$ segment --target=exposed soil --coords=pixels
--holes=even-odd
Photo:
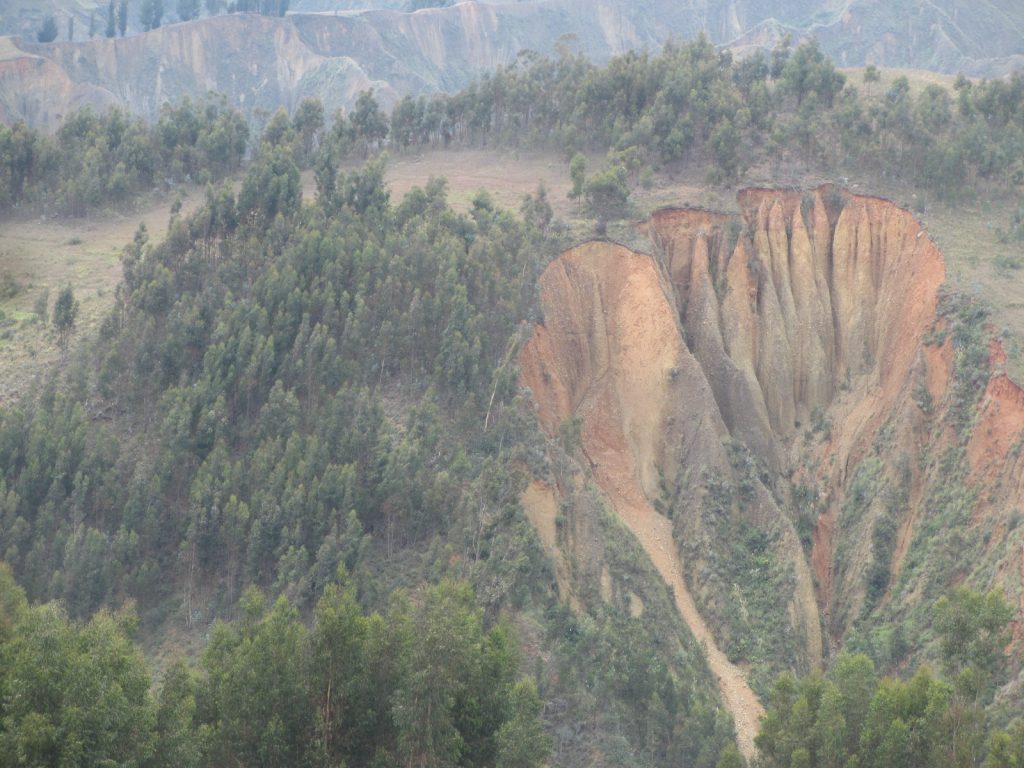
[[[556,518],[558,510],[557,501],[553,491],[547,484],[534,480],[529,483],[521,498],[522,505],[531,523],[537,531],[544,547],[552,551],[557,548],[556,531]]]
[[[537,531],[544,548],[553,561],[559,597],[568,603],[576,611],[579,607],[578,601],[573,590],[566,563],[558,543],[556,519],[559,513],[558,498],[554,489],[546,483],[533,479],[520,497],[520,502],[529,520]]]
[[[942,409],[950,385],[952,349],[923,343],[936,322],[937,295],[945,277],[944,259],[914,216],[888,201],[823,186],[813,193],[752,189],[738,194],[740,226],[728,215],[678,208],[658,212],[642,227],[658,254],[656,258],[604,241],[577,246],[552,263],[539,280],[543,320],[519,357],[523,382],[532,391],[540,422],[551,436],[568,417],[579,418],[586,469],[672,589],[679,612],[702,646],[737,726],[739,747],[751,756],[761,708],[741,669],[729,662],[718,646],[723,598],[732,584],[717,586],[705,563],[682,563],[676,541],[706,542],[710,554],[719,545],[698,504],[673,507],[674,523],[655,508],[669,488],[712,474],[738,481],[724,444],[740,440],[762,464],[761,477],[747,479],[745,502],[730,513],[780,536],[772,556],[792,564],[794,578],[786,639],[807,669],[821,668],[824,618],[830,650],[836,652],[864,603],[867,567],[873,562],[872,531],[882,514],[900,514],[889,573],[899,575],[931,484],[945,480],[926,465],[951,445],[948,431],[937,429],[919,399],[926,390]],[[1022,503],[1024,467],[1024,391],[1001,372],[991,378],[967,451],[974,480],[993,489],[987,496],[1004,508]],[[807,483],[823,492],[808,563],[779,490],[787,482]],[[906,505],[890,511],[884,489],[906,485]],[[845,504],[855,481],[859,502]],[[788,480],[764,481],[766,471]]]
[[[968,448],[968,460],[976,480],[990,480],[1004,470],[1010,452],[1014,450],[1019,453],[1022,446],[1018,443],[1024,431],[1024,389],[1005,374],[998,374],[990,379],[982,400],[980,421],[974,430]]]
[[[549,201],[560,216],[570,216],[577,207],[567,196],[571,186],[566,163],[556,155],[549,153],[485,150],[466,150],[455,152],[433,150],[414,154],[394,154],[388,164],[387,177],[393,199],[399,200],[415,186],[423,187],[430,177],[443,177],[448,180],[449,200],[456,208],[468,208],[473,195],[484,189],[502,207],[518,209],[524,195],[535,193],[539,184],[543,183],[547,191]]]
[[[697,642],[702,646],[709,666],[715,677],[725,704],[734,720],[738,747],[749,760],[755,753],[754,739],[758,732],[760,719],[764,712],[763,706],[748,684],[744,671],[730,662],[717,645],[714,636],[703,619],[682,577],[682,566],[672,534],[672,523],[653,509],[649,503],[627,504],[620,500],[616,505],[616,510],[647,553],[659,573],[672,590],[677,608]]]
[[[631,530],[672,592],[678,611],[705,653],[737,728],[737,742],[745,755],[753,757],[758,720],[764,711],[741,670],[722,653],[687,588],[670,520],[655,511],[649,499],[658,487],[658,467],[664,466],[665,420],[682,425],[687,420],[672,396],[676,388],[671,372],[685,366],[697,373],[694,361],[687,356],[665,285],[652,259],[606,243],[594,243],[576,248],[550,267],[540,283],[546,320],[524,350],[520,361],[525,382],[533,389],[543,425],[553,435],[563,420],[577,414],[582,420],[582,448],[596,481],[623,522]],[[698,425],[677,436],[690,445],[718,444],[718,429],[704,430]],[[694,376],[694,401],[711,404],[711,391]]]

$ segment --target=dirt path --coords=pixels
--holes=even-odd
[[[703,647],[708,664],[715,676],[725,703],[735,722],[738,747],[749,761],[755,754],[754,738],[759,731],[759,721],[764,711],[757,697],[747,683],[745,673],[730,662],[716,644],[713,635],[700,614],[682,576],[682,566],[672,535],[672,522],[658,513],[648,504],[631,503],[619,509],[620,517],[638,540],[651,559],[659,573],[673,591],[677,608],[696,639]]]

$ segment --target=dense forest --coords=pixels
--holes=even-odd
[[[0,556],[11,569],[0,569],[0,763],[15,765],[189,765],[510,766],[564,764],[724,766],[743,764],[698,647],[671,641],[679,625],[663,586],[643,594],[651,612],[642,618],[598,599],[578,613],[559,603],[553,570],[518,502],[528,476],[548,477],[569,463],[563,446],[540,435],[513,363],[525,330],[537,318],[536,276],[569,241],[542,188],[508,212],[480,192],[464,214],[449,206],[443,178],[392,202],[379,149],[402,152],[425,146],[550,146],[575,159],[581,151],[608,151],[610,166],[587,177],[579,159],[571,163],[575,191],[601,219],[615,216],[624,189],[653,167],[703,163],[718,182],[733,182],[753,163],[802,163],[831,170],[858,167],[901,178],[937,196],[958,197],[989,185],[1010,190],[1024,177],[1024,79],[926,88],[915,98],[901,79],[879,98],[865,98],[811,44],[736,61],[701,40],[652,55],[628,54],[600,68],[564,51],[552,59],[529,56],[458,94],[402,100],[388,116],[368,91],[349,113],[327,120],[317,101],[269,117],[253,143],[243,116],[216,99],[166,108],[154,126],[114,113],[78,112],[51,138],[24,127],[0,128],[0,213],[21,208],[78,215],[184,179],[207,184],[205,203],[186,217],[174,212],[166,241],[154,243],[142,227],[123,251],[124,279],[97,338],[80,345],[38,395],[0,412]],[[999,597],[958,593],[936,607],[936,627],[949,626],[945,679],[924,669],[906,681],[882,680],[864,657],[843,657],[826,678],[779,679],[759,743],[766,766],[1021,765],[1021,731],[994,731],[984,719],[1000,669],[998,649],[1007,610]],[[170,664],[154,678],[137,645],[172,623],[205,638],[198,660]],[[651,573],[626,541],[608,555],[641,588]],[[302,199],[301,168],[314,169],[317,199]],[[369,159],[354,172],[339,169],[346,157]],[[240,185],[218,182],[245,168]],[[965,626],[986,645],[956,635]]]
[[[879,71],[869,66],[860,85],[847,80],[811,41],[791,51],[787,38],[769,56],[759,52],[737,60],[701,38],[689,44],[668,44],[660,54],[628,53],[599,68],[564,48],[556,59],[525,54],[513,65],[479,81],[459,94],[404,99],[391,112],[390,143],[398,149],[416,145],[459,143],[558,147],[567,158],[580,149],[604,150],[636,180],[644,169],[691,161],[709,165],[712,181],[735,181],[751,164],[768,163],[776,170],[795,163],[825,171],[866,170],[918,186],[932,196],[955,199],[984,185],[1017,186],[1024,182],[1024,76],[975,83],[958,77],[953,94],[938,85],[928,85],[915,98],[905,77],[898,77],[884,93],[876,93]]]
[[[23,621],[50,621],[54,635],[88,656],[92,637],[110,638],[127,669],[139,669],[105,607],[135,602],[144,637],[173,625],[210,636],[196,675],[195,709],[177,688],[194,685],[184,672],[165,678],[155,703],[136,698],[142,729],[155,715],[157,744],[163,697],[172,696],[192,735],[181,738],[198,764],[221,765],[227,749],[254,764],[443,765],[534,765],[546,755],[547,736],[512,739],[527,754],[506,757],[509,729],[536,732],[536,695],[556,704],[545,720],[560,764],[586,765],[594,748],[616,756],[609,764],[713,764],[731,739],[731,722],[715,705],[714,685],[692,640],[686,646],[662,585],[644,598],[659,609],[662,633],[615,606],[597,606],[582,617],[558,602],[551,567],[518,503],[527,471],[544,477],[561,450],[539,436],[512,362],[535,302],[535,280],[540,269],[568,243],[541,188],[515,212],[500,210],[481,192],[467,214],[451,210],[442,179],[391,203],[380,158],[349,174],[317,156],[317,199],[303,202],[298,176],[304,143],[292,120],[275,118],[268,126],[241,187],[209,186],[206,203],[187,217],[174,216],[165,242],[153,244],[142,227],[123,253],[124,281],[96,340],[80,347],[42,393],[0,413],[0,551],[33,603]],[[345,681],[379,696],[360,725],[342,718],[343,701],[325,704],[318,627],[353,594],[365,626],[366,659],[412,666],[379,671],[387,680]],[[16,753],[39,725],[46,750],[63,749],[76,705],[55,682],[47,704],[0,712]],[[437,675],[459,675],[423,719],[401,691],[435,689],[423,659],[451,662]],[[265,685],[296,707],[294,723],[279,723],[282,702],[270,696],[257,720],[236,701]],[[509,624],[528,634],[535,649],[525,669],[537,679],[538,695],[512,664]],[[430,644],[432,609],[467,633],[449,638],[466,651]],[[15,632],[13,670],[35,654],[32,628]],[[624,542],[618,558],[639,583],[650,574]],[[324,722],[326,707],[338,713],[337,733]],[[218,629],[213,618],[232,616],[236,622]],[[275,607],[265,611],[252,587]],[[71,756],[64,765],[94,764]]]
[[[70,115],[54,136],[47,136],[19,124],[12,127],[0,126],[0,211],[34,202],[43,210],[79,216],[101,204],[125,203],[141,191],[187,181],[206,184],[239,170],[249,144],[250,128],[240,113],[226,107],[222,99],[213,98],[198,104],[187,100],[177,106],[165,105],[157,122],[152,125],[114,109],[99,116],[88,108]]]
[[[343,580],[327,586],[314,609],[310,629],[284,596],[270,606],[255,588],[243,596],[239,621],[215,625],[197,665],[176,661],[164,673],[158,696],[152,694],[151,672],[131,640],[136,620],[131,609],[97,613],[85,624],[72,623],[55,603],[30,608],[5,567],[0,566],[0,762],[7,766],[218,766],[397,765],[538,766],[550,753],[551,741],[540,720],[541,702],[533,679],[517,677],[518,658],[510,628],[499,623],[486,632],[469,586],[445,581],[413,599],[395,592],[385,614],[364,615],[352,587]]]

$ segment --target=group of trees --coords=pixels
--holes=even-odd
[[[1024,77],[1018,73],[1007,79],[976,83],[960,78],[953,94],[934,84],[914,96],[905,77],[897,78],[880,99],[864,93],[837,71],[812,40],[792,50],[786,40],[769,55],[758,52],[737,62],[701,37],[691,43],[669,44],[657,55],[629,52],[600,67],[562,48],[555,59],[524,52],[512,66],[498,70],[458,93],[403,99],[393,109],[388,126],[391,145],[400,152],[410,147],[489,144],[557,147],[570,157],[579,150],[603,150],[636,181],[641,168],[694,160],[710,165],[714,179],[730,182],[755,162],[800,163],[835,172],[865,169],[913,183],[937,197],[964,195],[982,184],[1013,185],[1024,182]],[[868,70],[865,91],[878,81],[877,70]]]
[[[715,708],[713,687],[697,655],[677,659],[669,641],[653,641],[636,618],[610,610],[584,620],[558,608],[548,563],[519,504],[527,465],[544,471],[545,449],[512,363],[534,307],[536,276],[568,243],[542,188],[525,200],[519,213],[502,210],[481,192],[463,214],[448,206],[445,181],[436,179],[394,204],[384,183],[383,157],[347,173],[338,167],[335,139],[350,141],[354,151],[372,151],[379,114],[367,96],[365,109],[327,131],[316,103],[270,117],[241,187],[209,185],[204,206],[173,219],[165,242],[151,243],[143,227],[123,253],[124,280],[98,338],[67,361],[64,376],[0,414],[0,550],[33,601],[59,600],[75,622],[128,598],[139,601],[143,630],[174,623],[198,629],[236,609],[249,584],[309,615],[341,565],[349,571],[363,609],[385,614],[392,589],[453,578],[469,580],[489,623],[506,610],[527,611],[559,674],[544,696],[562,702],[554,717],[560,754],[583,754],[604,742],[626,765],[643,750],[659,765],[673,761],[711,768],[730,736],[730,722]],[[424,718],[391,702],[395,751],[421,749]],[[476,754],[481,715],[467,712],[434,748]],[[168,110],[151,135],[180,148],[195,112]],[[303,200],[298,167],[307,163],[316,170],[317,199]],[[271,751],[293,731],[272,722],[257,734]],[[248,648],[246,634],[230,641]],[[225,726],[225,739],[242,738]]]
[[[56,20],[53,15],[47,15],[44,20],[37,34],[37,40],[41,43],[49,43],[55,40],[58,34],[58,29]]]
[[[774,685],[757,744],[766,768],[841,768],[848,765],[869,768],[963,768],[982,765],[986,768],[1008,768],[1024,764],[1024,719],[1012,724],[1010,732],[989,727],[985,709],[998,685],[1005,681],[1005,648],[1010,636],[1006,626],[1014,611],[998,591],[982,595],[962,587],[935,605],[934,624],[946,676],[942,678],[923,666],[908,680],[880,679],[868,656],[841,654],[826,677],[814,675],[798,680],[789,674],[782,675]]]
[[[203,9],[211,16],[227,13],[256,12],[262,15],[283,17],[289,9],[290,0],[205,0],[176,0],[174,10],[178,21],[189,21],[198,19]],[[129,0],[110,0],[105,15],[105,36],[110,39],[118,35],[124,37],[128,29],[130,9]],[[137,21],[142,30],[147,31],[159,28],[165,20],[165,0],[138,0]],[[52,43],[58,37],[58,26],[56,18],[52,14],[45,16],[36,35],[39,43]],[[91,11],[89,16],[88,35],[92,39],[99,31],[95,10]],[[67,16],[67,41],[74,41],[75,16]]]
[[[1024,181],[1024,76],[1016,75],[1004,81],[957,81],[955,96],[939,86],[927,86],[915,98],[905,77],[897,78],[881,99],[862,95],[811,42],[790,51],[787,40],[768,56],[758,52],[738,62],[700,38],[690,44],[668,44],[659,55],[629,53],[601,68],[561,48],[557,59],[524,52],[515,64],[483,78],[459,93],[403,98],[387,115],[370,90],[360,94],[350,113],[338,112],[326,121],[321,103],[307,98],[296,111],[291,129],[302,143],[299,163],[309,163],[319,145],[327,145],[330,164],[345,156],[365,157],[386,145],[396,153],[436,146],[549,146],[572,158],[573,198],[585,202],[599,219],[606,219],[625,208],[631,187],[654,167],[683,162],[705,163],[714,181],[734,181],[752,164],[794,162],[833,172],[867,169],[911,182],[933,195],[947,198],[970,193],[981,185],[1014,186]],[[606,150],[610,162],[587,178],[583,151]],[[288,115],[276,115],[266,129],[274,135],[289,127]],[[880,79],[876,68],[864,74],[868,88]]]
[[[106,38],[113,38],[119,32],[121,37],[125,36],[128,25],[128,4],[127,0],[121,0],[115,5],[114,0],[109,0],[106,17],[105,34]],[[90,18],[90,37],[94,28],[92,15]]]
[[[88,622],[72,622],[54,602],[31,607],[5,565],[0,563],[0,759],[5,766],[62,766],[131,765],[148,768],[241,765],[280,767],[325,765],[374,766],[421,765],[527,768],[543,765],[552,745],[540,718],[542,705],[533,679],[519,677],[518,656],[511,628],[501,621],[486,629],[470,588],[464,583],[446,582],[414,594],[393,593],[385,613],[364,614],[352,586],[343,581],[328,586],[316,604],[309,628],[285,597],[269,605],[256,589],[245,593],[237,622],[216,624],[197,664],[174,661],[163,674],[158,691],[133,637],[137,621],[131,608],[95,614]]]
[[[107,203],[118,202],[157,185],[188,180],[203,182],[220,178],[239,169],[247,149],[249,128],[241,114],[227,107],[223,100],[211,99],[196,104],[187,99],[177,106],[165,105],[155,125],[113,109],[99,116],[89,108],[73,113],[52,137],[18,124],[12,127],[0,126],[0,212],[12,207],[33,204],[74,215],[83,215],[87,210]]]
[[[385,145],[398,152],[428,146],[495,144],[556,147],[572,158],[582,150],[606,150],[610,163],[573,192],[601,218],[624,205],[630,187],[654,166],[693,161],[707,165],[714,181],[733,181],[754,163],[803,163],[829,172],[871,171],[912,183],[931,195],[950,199],[987,185],[1011,187],[1024,182],[1024,75],[975,84],[961,77],[953,94],[932,84],[913,97],[907,79],[900,76],[881,98],[864,97],[811,42],[792,51],[784,43],[768,57],[758,52],[736,63],[702,38],[688,44],[670,44],[657,56],[629,52],[600,68],[562,48],[557,59],[523,54],[515,64],[480,80],[459,93],[403,98],[388,116],[370,91],[361,94],[350,113],[333,115],[325,134],[322,104],[307,100],[303,105],[304,163],[323,140],[332,146],[331,162],[345,155],[366,156]],[[82,169],[78,185],[107,188],[83,190],[92,206],[152,182],[168,155],[168,147],[121,146],[118,136],[66,147],[65,133],[83,121],[127,121],[123,116],[97,118],[87,113],[70,117],[56,142],[22,126],[0,129],[1,209],[18,202],[56,196],[63,206],[82,212],[77,195],[61,187],[54,175],[74,176]],[[246,131],[239,116],[222,105],[186,106],[200,123],[187,138],[210,162],[190,163],[194,168],[210,167],[213,177],[237,168],[245,149]],[[162,6],[159,0],[144,0],[149,27],[158,24]],[[200,130],[214,131],[217,120],[228,121],[205,148]],[[108,34],[125,19],[109,5]],[[90,148],[107,157],[101,169],[87,161]],[[131,136],[148,133],[145,125],[129,120]],[[272,13],[271,6],[234,8]],[[866,86],[877,82],[869,69]],[[183,178],[171,168],[165,177]],[[195,14],[194,2],[181,11]]]

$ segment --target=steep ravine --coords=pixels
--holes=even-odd
[[[725,432],[720,420],[696,425],[704,413],[713,413],[711,392],[682,342],[667,286],[652,259],[606,243],[591,243],[564,255],[549,268],[540,282],[545,321],[520,357],[524,380],[544,396],[537,398],[542,423],[552,435],[563,420],[576,413],[582,418],[582,448],[597,483],[672,590],[678,610],[698,642],[706,646],[707,659],[735,721],[739,744],[746,755],[752,755],[757,721],[762,711],[742,672],[728,661],[697,609],[684,581],[670,520],[655,511],[649,499],[658,487],[658,468],[664,465],[666,443],[680,439],[695,456],[705,456],[709,462],[723,462],[720,438]],[[683,400],[674,394],[689,391],[692,397]]]
[[[1020,533],[1004,521],[1024,499],[1019,469],[1024,420],[1024,391],[994,368],[987,391],[978,401],[966,444],[947,423],[951,409],[964,407],[962,387],[954,397],[958,361],[937,310],[944,271],[942,256],[911,214],[887,201],[823,187],[813,192],[750,190],[739,193],[740,216],[677,209],[661,211],[643,225],[658,255],[645,255],[608,242],[592,242],[571,249],[554,261],[539,279],[543,319],[520,355],[521,382],[531,390],[542,427],[552,437],[569,418],[580,420],[580,463],[672,589],[680,614],[706,653],[746,754],[752,754],[760,706],[756,695],[781,668],[808,672],[841,647],[847,636],[912,612],[951,583],[965,581],[986,588],[995,581],[1023,605]],[[953,521],[990,520],[988,535],[964,533],[967,541],[984,541],[984,560],[944,572],[928,560],[950,549],[936,509]],[[891,577],[883,596],[866,594],[867,574],[876,555]],[[898,532],[885,552],[876,531],[883,520]],[[965,471],[952,479],[947,466],[963,450]]]

